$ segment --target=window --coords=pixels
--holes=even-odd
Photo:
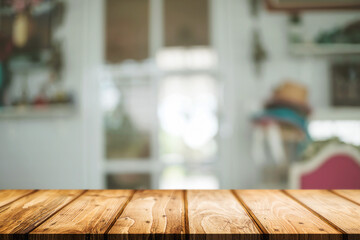
[[[219,105],[219,90],[221,86],[216,74],[217,62],[216,50],[210,45],[209,0],[162,0],[158,1],[140,0],[107,0],[106,16],[106,27],[107,35],[105,61],[108,63],[105,76],[101,84],[104,134],[104,154],[105,174],[108,187],[130,188],[134,185],[156,188],[219,188],[216,166],[218,159]]]
[[[164,0],[164,19],[165,41],[165,47],[182,46],[208,46],[210,41],[209,40],[209,4],[208,0],[180,0]]]
[[[109,63],[119,63],[128,59],[139,60],[143,60],[149,58],[149,49],[148,45],[149,33],[149,8],[150,2],[147,0],[106,0],[106,23],[105,27],[106,37],[106,44],[105,48],[106,52],[106,61]]]
[[[106,158],[110,160],[145,159],[150,158],[151,146],[152,112],[151,105],[155,104],[152,93],[150,84],[142,83],[137,84],[132,82],[127,84],[120,81],[116,83],[109,81],[102,84],[102,106],[104,111],[105,147]]]
[[[198,47],[168,47],[159,52],[157,56],[157,64],[164,74],[159,84],[158,108],[159,130],[159,158],[165,165],[160,180],[160,188],[219,188],[219,183],[216,174],[215,167],[218,157],[218,149],[217,136],[219,128],[218,114],[219,100],[219,83],[213,73],[216,66],[216,55],[212,48],[204,46]]]

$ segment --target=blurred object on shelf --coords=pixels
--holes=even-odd
[[[289,16],[288,27],[288,38],[289,42],[294,43],[299,43],[304,42],[304,35],[303,26],[302,22],[301,15],[297,13],[294,13]]]
[[[335,27],[332,29],[320,32],[315,38],[306,36],[301,30],[301,25],[294,24],[291,20],[289,26],[289,44],[290,51],[293,55],[302,56],[318,56],[341,55],[360,55],[360,19],[347,25],[340,27]],[[297,16],[297,14],[291,16]]]
[[[267,9],[271,10],[291,12],[297,12],[307,10],[323,10],[327,9],[338,10],[355,10],[360,8],[360,0],[334,0],[330,1],[324,0],[266,0]]]
[[[310,112],[310,107],[308,103],[308,92],[306,87],[297,83],[288,80],[275,88],[271,97],[264,105],[265,109],[253,117],[254,128],[253,137],[253,143],[252,154],[255,161],[262,166],[263,172],[263,182],[281,185],[286,184],[289,164],[294,161],[298,160],[302,151],[310,140],[307,127],[308,123],[307,119]]]
[[[331,86],[332,87],[331,94],[331,102],[333,106],[360,106],[360,63],[336,63],[331,66],[331,79],[332,77]]]
[[[51,0],[41,1],[34,6],[33,5],[25,6],[23,10],[19,11],[6,11],[6,14],[2,12],[10,7],[1,1],[0,10],[0,26],[3,35],[11,37],[15,46],[16,46],[13,52],[14,55],[31,55],[37,52],[51,47],[52,43],[52,37],[54,30],[62,24],[65,10],[65,3],[61,1]],[[29,4],[27,0],[25,4]]]
[[[267,59],[267,53],[263,45],[261,38],[260,39],[260,34],[258,29],[254,29],[253,32],[252,51],[252,57],[255,67],[255,73],[258,75],[262,74],[261,73],[262,66],[263,62]]]
[[[258,12],[259,5],[259,1],[257,0],[252,0],[254,1],[250,1],[249,0],[250,4],[253,21],[254,22],[252,25],[251,29],[252,33],[251,50],[251,56],[254,68],[254,72],[258,80],[261,77],[262,73],[262,67],[268,56],[267,51],[264,46],[262,36],[261,26],[259,26],[259,21],[260,23]]]
[[[32,1],[20,0],[14,1],[1,1],[0,10],[1,45],[0,52],[1,69],[0,74],[0,107],[26,107],[51,106],[68,104],[73,106],[74,102],[74,97],[72,91],[65,90],[60,80],[63,67],[63,58],[61,42],[53,36],[58,27],[62,24],[65,12],[65,2],[56,0],[34,0]]]
[[[108,174],[106,178],[107,182],[107,189],[150,189],[151,187],[151,178],[150,174],[136,173],[133,173],[129,174]]]
[[[316,37],[315,42],[321,44],[341,43],[358,44],[360,43],[360,20],[351,23],[345,26],[333,28],[334,29],[327,30],[322,32]]]
[[[13,42],[15,47],[17,47],[21,48],[25,46],[28,40],[30,31],[30,24],[29,15],[28,15],[25,13],[20,13],[18,14],[17,14],[14,20],[12,32],[13,32],[12,35]]]
[[[28,106],[44,106],[42,105],[55,106],[60,104],[63,105],[67,104],[71,105],[75,105],[75,100],[73,94],[60,90],[57,92],[52,96],[47,96],[44,92],[40,92],[39,94],[34,97],[35,98],[31,100],[30,101],[28,96],[27,91],[23,90],[21,97],[19,99],[15,99],[12,103],[11,107]]]
[[[314,142],[308,146],[304,153],[303,157],[304,161],[302,162],[295,163],[291,166],[289,178],[291,186],[291,188],[312,189],[360,189],[360,148],[352,145],[340,142],[336,137],[325,141]]]

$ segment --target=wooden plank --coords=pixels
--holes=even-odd
[[[148,239],[150,235],[151,235],[157,239],[181,239],[184,237],[185,229],[184,206],[183,192],[178,190],[144,190],[140,191],[137,191],[109,232],[108,239]],[[127,236],[123,234],[130,234]]]
[[[190,239],[197,239],[201,238],[212,239],[260,239],[260,232],[246,211],[233,194],[228,190],[189,190],[187,193],[188,216]]]
[[[320,239],[319,236],[321,233],[321,239],[341,239],[341,233],[336,230],[305,208],[300,204],[279,190],[236,190],[235,192],[238,196],[252,213],[260,224],[265,228],[267,233],[269,233],[269,239],[280,239],[289,240],[294,239],[299,240],[303,239],[309,240],[311,239],[316,240]]]
[[[117,215],[125,205],[134,192],[133,190],[90,190],[62,209],[29,234],[29,239],[75,239],[86,239],[87,235],[88,235],[92,238],[102,239],[103,235],[115,220]]]
[[[348,240],[356,239],[360,239],[360,206],[326,190],[286,190],[286,192],[321,216],[340,230],[347,234]]]
[[[42,190],[31,192],[31,190],[1,190],[0,195],[0,240],[7,239],[46,240],[53,239],[122,239],[229,239],[310,240],[316,239],[325,240],[343,239],[348,240],[360,239],[360,204],[358,203],[360,190],[282,190],[191,190],[187,191],[175,190],[144,190],[140,191],[126,190],[92,190],[85,192],[81,190]]]
[[[36,190],[0,190],[0,207],[1,207],[14,201],[18,199],[35,191]]]
[[[331,190],[335,193],[341,196],[358,204],[360,204],[360,190]]]
[[[56,212],[84,192],[80,190],[41,190],[26,196],[8,205],[6,205],[0,208],[0,239],[11,239],[18,234],[26,234],[38,226]]]

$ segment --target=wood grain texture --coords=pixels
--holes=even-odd
[[[331,190],[334,192],[339,195],[352,201],[358,204],[360,204],[360,190]]]
[[[103,235],[115,220],[117,215],[133,193],[133,190],[90,190],[62,209],[29,234],[29,239],[79,239],[94,238],[99,239],[103,238]]]
[[[6,205],[0,208],[0,239],[10,239],[19,234],[26,234],[35,228],[57,211],[74,199],[80,195],[84,191],[78,190],[41,190],[26,196],[8,205]]]
[[[341,239],[341,233],[336,230],[316,216],[297,202],[292,199],[279,190],[236,190],[235,192],[264,228],[269,235],[269,239],[299,240],[304,239],[304,240],[335,239],[333,240]]]
[[[126,207],[109,232],[108,239],[147,239],[151,235],[157,239],[182,239],[185,232],[185,226],[183,192],[179,190],[142,190],[136,192]]]
[[[36,190],[0,190],[0,207],[1,207],[14,201],[18,199],[35,191]]]
[[[99,240],[132,239],[140,240],[177,239],[248,240],[258,239],[269,240],[360,240],[360,217],[359,190],[230,190],[144,190],[140,191],[126,190],[40,190],[32,192],[27,190],[1,190],[0,195],[0,233],[0,240],[20,239],[29,240],[54,240],[65,239],[86,240],[95,239]]]
[[[347,238],[350,240],[360,239],[360,206],[341,197],[327,190],[286,190],[286,192],[307,206],[332,224],[333,224],[342,231],[347,234]]]
[[[189,190],[187,192],[189,229],[190,239],[198,239],[201,237],[208,239],[260,239],[260,232],[248,214],[232,193],[228,190]]]

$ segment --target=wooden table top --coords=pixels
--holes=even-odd
[[[0,190],[0,239],[141,239],[217,239],[270,240],[274,239],[293,240],[316,240],[323,239],[360,240],[360,190],[136,190]]]

